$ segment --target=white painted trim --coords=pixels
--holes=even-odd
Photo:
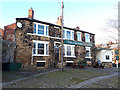
[[[62,38],[67,40],[74,40],[74,38],[72,39],[72,31],[74,33],[74,30],[63,29],[65,30],[65,38]],[[67,39],[67,31],[70,31],[71,36],[70,39]],[[74,36],[73,36],[74,37]]]
[[[86,58],[90,58],[91,59],[93,57],[84,57]]]
[[[43,60],[39,61],[35,61],[38,62],[47,62],[45,61],[41,61]]]
[[[67,46],[70,46],[71,48],[71,55],[72,55],[72,51],[74,51],[74,55],[75,55],[75,49],[73,49],[73,46],[75,48],[75,45],[63,44],[64,46],[65,53],[64,57],[71,57],[76,58],[76,56],[69,56],[67,54]]]
[[[36,24],[36,34],[44,36],[49,36],[49,25],[44,24],[35,22],[33,23]],[[38,34],[38,25],[43,25],[44,27],[44,35],[40,34]],[[48,25],[48,35],[46,35],[46,28]]]
[[[66,57],[76,58],[76,56],[63,56]]]
[[[49,41],[45,41],[33,40],[33,44],[34,42],[37,43],[47,43],[48,45]]]
[[[54,26],[54,28],[61,29],[58,27]]]
[[[74,63],[74,61],[66,61],[66,63]]]
[[[46,36],[37,34],[27,33],[29,35],[33,35],[46,37],[50,38],[61,39],[61,38],[49,36]]]
[[[49,55],[43,55],[37,54],[33,54],[33,56],[51,56]]]
[[[70,46],[75,47],[75,45],[65,44],[63,45],[66,46]]]
[[[46,55],[46,50],[47,52],[46,47],[47,43],[49,46],[49,42],[47,41],[45,41],[33,40],[33,43],[36,43],[36,54],[33,54],[32,52],[32,56],[49,56],[49,50],[48,51],[48,55]],[[44,55],[42,54],[37,54],[38,50],[38,43],[40,43],[44,44]],[[49,47],[47,48],[49,49]],[[33,47],[33,49],[34,49],[34,48]]]
[[[57,43],[62,43],[60,42],[55,42],[57,41],[53,42],[56,44]]]

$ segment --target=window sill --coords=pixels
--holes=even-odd
[[[32,56],[51,56],[49,55],[35,55],[35,54]]]
[[[90,58],[91,59],[93,57],[84,57],[86,58]]]
[[[65,57],[69,57],[76,58],[76,56],[63,56]]]

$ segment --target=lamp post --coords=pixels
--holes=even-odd
[[[63,71],[63,10],[64,6],[62,1],[62,13],[61,26],[61,71]]]

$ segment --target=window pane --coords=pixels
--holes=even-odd
[[[89,57],[89,51],[86,51],[86,57]]]
[[[65,38],[65,30],[63,30],[63,38]]]
[[[119,60],[119,56],[116,56],[116,60]]]
[[[37,67],[44,67],[45,66],[45,62],[37,62]]]
[[[48,37],[48,26],[46,26],[46,34]]]
[[[74,40],[74,32],[72,32],[72,40]]]
[[[69,46],[67,46],[67,55],[70,56],[71,56],[71,47]]]
[[[86,42],[90,42],[90,38],[89,34],[85,34],[85,40]]]
[[[34,24],[34,34],[36,34],[36,24]]]
[[[115,54],[119,54],[119,50],[115,50]]]
[[[67,39],[71,39],[71,32],[69,31],[67,31]]]
[[[38,54],[44,54],[44,44],[42,44],[38,43]]]
[[[36,54],[36,43],[33,43],[33,54]]]
[[[109,55],[106,55],[106,60],[109,60]]]
[[[46,55],[48,55],[49,49],[48,45],[49,46],[50,45],[46,44]]]
[[[33,47],[36,48],[36,43],[33,43]]]
[[[36,48],[33,48],[33,54],[36,54]]]
[[[42,29],[43,31],[44,27],[43,25],[42,25],[38,25],[38,29]]]
[[[75,56],[74,49],[74,47],[72,47],[72,49],[71,53],[72,51],[71,55],[74,56]]]
[[[81,33],[77,33],[77,40],[80,41],[81,41]]]
[[[42,25],[38,25],[38,34],[40,34],[44,35],[44,26]]]

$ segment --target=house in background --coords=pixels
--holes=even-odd
[[[110,67],[111,69],[112,65],[112,53],[111,49],[109,49],[97,47],[96,50],[96,61],[101,61],[103,67],[104,66],[105,68]]]
[[[113,64],[114,64],[118,67],[117,63],[118,64],[120,64],[120,49],[118,47],[118,43],[113,43],[111,46],[112,52],[112,56]]]
[[[56,67],[57,66],[61,64],[61,22],[60,18],[62,17],[58,18],[57,25],[55,24],[34,19],[34,12],[32,8],[29,10],[28,18],[16,18],[16,26],[17,24],[15,31],[16,50],[15,61],[18,62],[22,63],[23,67],[26,67],[31,65],[35,67],[42,68]],[[63,61],[64,65],[72,65],[77,63],[77,62],[86,60],[90,62],[96,61],[95,60],[95,42],[94,37],[95,39],[95,34],[81,30],[78,27],[76,28],[62,27],[64,28],[63,32],[64,46],[64,52]]]
[[[116,64],[117,60],[119,64],[120,62],[120,52],[119,54],[120,50],[118,48],[118,43],[116,42],[114,43],[110,41],[111,42],[109,42],[105,44],[100,44],[95,46],[97,47],[96,54],[96,60],[100,59],[101,61],[105,60],[105,57],[106,57],[106,63],[107,62],[111,63],[111,65],[114,64]],[[108,60],[108,54],[109,56],[109,60]],[[106,55],[107,55],[107,56],[104,56]],[[103,53],[103,54],[102,55],[102,53]]]
[[[4,26],[4,40],[15,41],[15,33],[16,23],[11,24],[6,26]]]

